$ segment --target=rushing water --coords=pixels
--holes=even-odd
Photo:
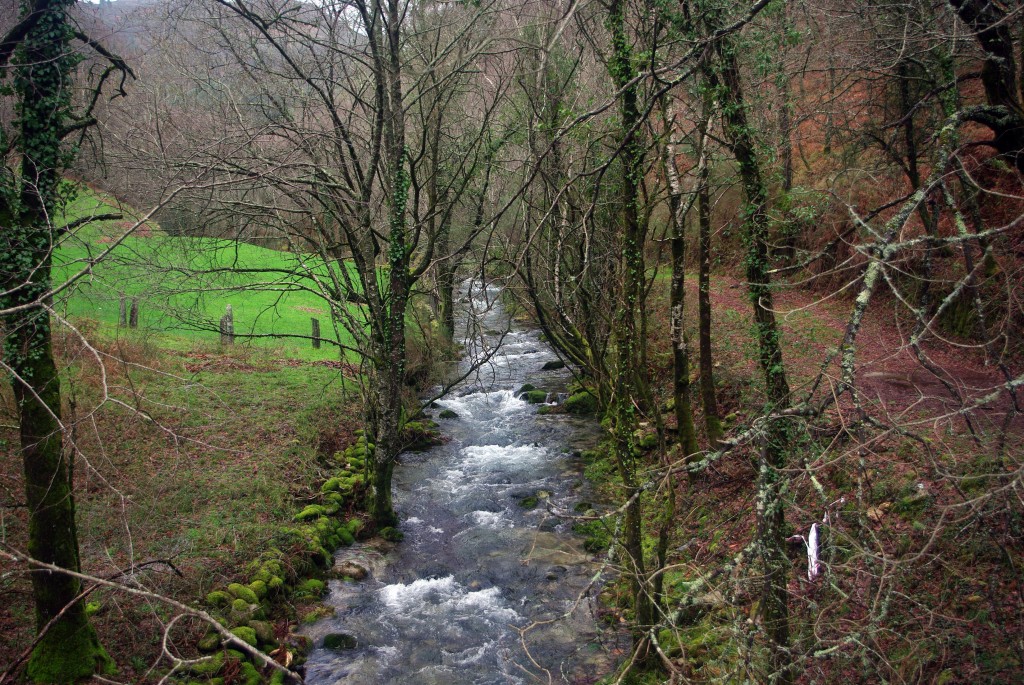
[[[307,665],[307,682],[316,685],[442,684],[449,685],[549,682],[592,683],[603,668],[618,636],[598,629],[590,583],[598,567],[571,532],[570,524],[549,514],[542,500],[569,511],[585,497],[576,451],[595,441],[594,423],[562,415],[538,416],[536,407],[516,398],[516,390],[527,382],[551,391],[565,387],[567,371],[540,371],[544,363],[557,358],[534,331],[509,330],[494,287],[470,293],[466,283],[461,294],[472,310],[462,324],[483,333],[483,344],[471,344],[461,367],[465,373],[474,357],[496,347],[497,353],[437,405],[457,412],[459,419],[440,420],[446,444],[421,453],[403,455],[395,472],[394,495],[406,539],[398,545],[364,543],[338,551],[338,560],[355,560],[372,570],[369,578],[358,583],[333,581],[327,601],[337,612],[308,631],[317,645]],[[334,651],[320,647],[324,634],[341,631],[356,638],[354,650]],[[523,497],[540,495],[543,504],[530,511],[518,505]]]

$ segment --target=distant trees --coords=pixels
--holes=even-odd
[[[391,500],[391,476],[396,458],[405,446],[404,425],[417,410],[408,406],[406,329],[416,289],[432,275],[439,317],[438,339],[451,339],[454,327],[453,291],[459,264],[474,240],[492,224],[487,203],[493,159],[503,140],[497,113],[508,89],[500,52],[499,4],[404,3],[397,0],[284,5],[260,1],[183,4],[173,15],[176,38],[193,48],[170,58],[186,63],[212,49],[222,60],[185,95],[213,123],[187,148],[163,152],[157,144],[150,149],[165,170],[201,165],[231,188],[210,196],[210,212],[234,216],[239,224],[285,238],[295,266],[287,271],[266,271],[268,287],[293,287],[315,292],[328,303],[334,321],[356,341],[347,351],[363,361],[362,391],[368,435],[373,445],[370,509],[379,528],[398,523]],[[178,117],[166,117],[165,131],[189,124]]]

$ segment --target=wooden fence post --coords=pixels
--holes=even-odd
[[[320,323],[318,319],[314,317],[311,317],[312,333],[312,347],[315,349],[320,349],[321,345],[321,338]]]
[[[130,311],[128,323],[130,328],[138,328],[139,303],[139,297],[133,297],[131,301]]]
[[[220,325],[220,338],[222,344],[233,345],[234,341],[233,314],[232,308],[229,303],[226,307],[226,314],[221,318]]]

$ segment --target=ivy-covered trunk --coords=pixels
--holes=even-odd
[[[371,514],[378,528],[397,525],[398,520],[392,504],[391,484],[394,464],[402,448],[401,435],[404,420],[403,393],[406,359],[405,317],[411,291],[410,252],[406,230],[406,215],[410,184],[405,146],[405,125],[402,101],[401,66],[401,23],[403,10],[399,0],[390,0],[386,5],[387,23],[384,33],[386,52],[379,63],[382,111],[384,118],[384,153],[392,177],[387,200],[389,224],[387,262],[387,295],[379,298],[373,326],[376,338],[374,365],[376,408],[372,430],[376,443],[372,463]]]
[[[639,452],[635,436],[638,423],[636,408],[641,399],[645,370],[642,300],[645,270],[643,253],[645,233],[640,220],[640,186],[643,176],[643,151],[638,139],[641,120],[632,51],[626,27],[626,0],[616,0],[608,6],[608,26],[613,40],[608,69],[619,92],[620,128],[622,142],[619,208],[621,257],[618,262],[619,278],[613,329],[616,357],[612,409],[615,457],[628,501],[624,515],[623,548],[627,557],[623,562],[632,587],[638,648],[644,650],[647,630],[654,622],[653,598],[646,575],[642,542],[642,500],[638,482]],[[648,655],[642,652],[639,657],[642,661]]]
[[[725,40],[718,48],[718,73],[712,77],[719,81],[725,130],[737,163],[744,194],[743,218],[747,279],[750,299],[753,307],[760,366],[763,374],[767,399],[765,411],[775,413],[788,407],[790,393],[783,362],[779,329],[775,318],[769,268],[769,217],[766,211],[767,191],[757,153],[755,137],[748,121],[740,73],[732,41]],[[758,549],[764,580],[760,611],[765,631],[772,643],[770,682],[792,683],[788,612],[788,594],[789,564],[784,547],[784,470],[790,445],[789,425],[785,419],[776,418],[767,423],[760,454],[757,487]]]
[[[80,568],[73,490],[73,458],[64,445],[60,383],[52,348],[50,307],[52,252],[58,236],[51,220],[60,206],[60,180],[67,156],[60,146],[68,116],[73,57],[68,44],[73,33],[65,14],[73,2],[58,0],[45,4],[41,18],[17,50],[14,85],[19,138],[20,175],[5,167],[0,184],[0,270],[3,293],[0,308],[10,311],[5,317],[4,361],[9,367],[19,422],[29,526],[28,553],[34,559],[77,572]],[[26,667],[29,678],[38,683],[70,683],[109,669],[109,660],[86,616],[80,580],[67,575],[39,570],[31,574],[37,631],[42,632]]]

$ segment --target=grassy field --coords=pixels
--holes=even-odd
[[[82,186],[76,199],[66,208],[65,222],[117,211],[125,215],[123,220],[91,222],[66,238],[56,252],[54,280],[58,285],[76,276],[107,249],[110,253],[57,298],[57,309],[73,322],[92,321],[97,333],[108,339],[129,333],[118,325],[120,295],[139,299],[139,330],[130,334],[143,337],[164,348],[189,350],[195,343],[217,343],[217,325],[228,304],[232,306],[237,343],[275,349],[280,357],[309,360],[338,360],[338,346],[325,342],[318,351],[311,346],[311,316],[320,319],[321,337],[351,345],[350,335],[333,331],[327,303],[315,293],[314,278],[291,275],[305,271],[319,276],[326,272],[324,264],[301,263],[304,257],[228,240],[170,237],[155,224],[149,222],[119,244],[113,245],[134,222],[131,208],[117,207],[114,200]]]
[[[353,381],[337,366],[338,348],[327,344],[315,351],[307,340],[261,338],[221,347],[216,330],[205,330],[232,304],[237,333],[309,335],[311,315],[320,317],[324,337],[331,334],[326,304],[311,292],[269,292],[258,286],[268,279],[252,274],[197,275],[191,272],[215,269],[281,269],[294,265],[294,255],[226,241],[181,239],[167,236],[155,226],[145,226],[57,298],[57,308],[85,337],[55,326],[54,347],[61,370],[65,420],[75,447],[75,495],[83,571],[105,577],[118,577],[122,570],[139,567],[131,582],[189,604],[212,590],[246,577],[246,565],[266,549],[279,531],[293,525],[292,515],[318,494],[320,483],[333,473],[330,455],[347,447],[362,422]],[[119,665],[119,682],[148,683],[159,681],[160,635],[172,615],[165,604],[136,601],[126,594],[99,590],[89,596],[100,638]],[[13,396],[7,383],[0,384],[0,541],[24,549],[28,530]],[[0,672],[31,642],[34,626],[28,575],[5,571],[0,574]],[[122,233],[131,211],[123,207],[124,220],[88,223],[66,239],[56,252],[55,284],[67,281]],[[68,221],[113,211],[113,200],[84,189],[65,214]],[[135,331],[117,326],[119,293],[140,298],[140,327]],[[176,636],[187,650],[198,636],[194,624]]]

